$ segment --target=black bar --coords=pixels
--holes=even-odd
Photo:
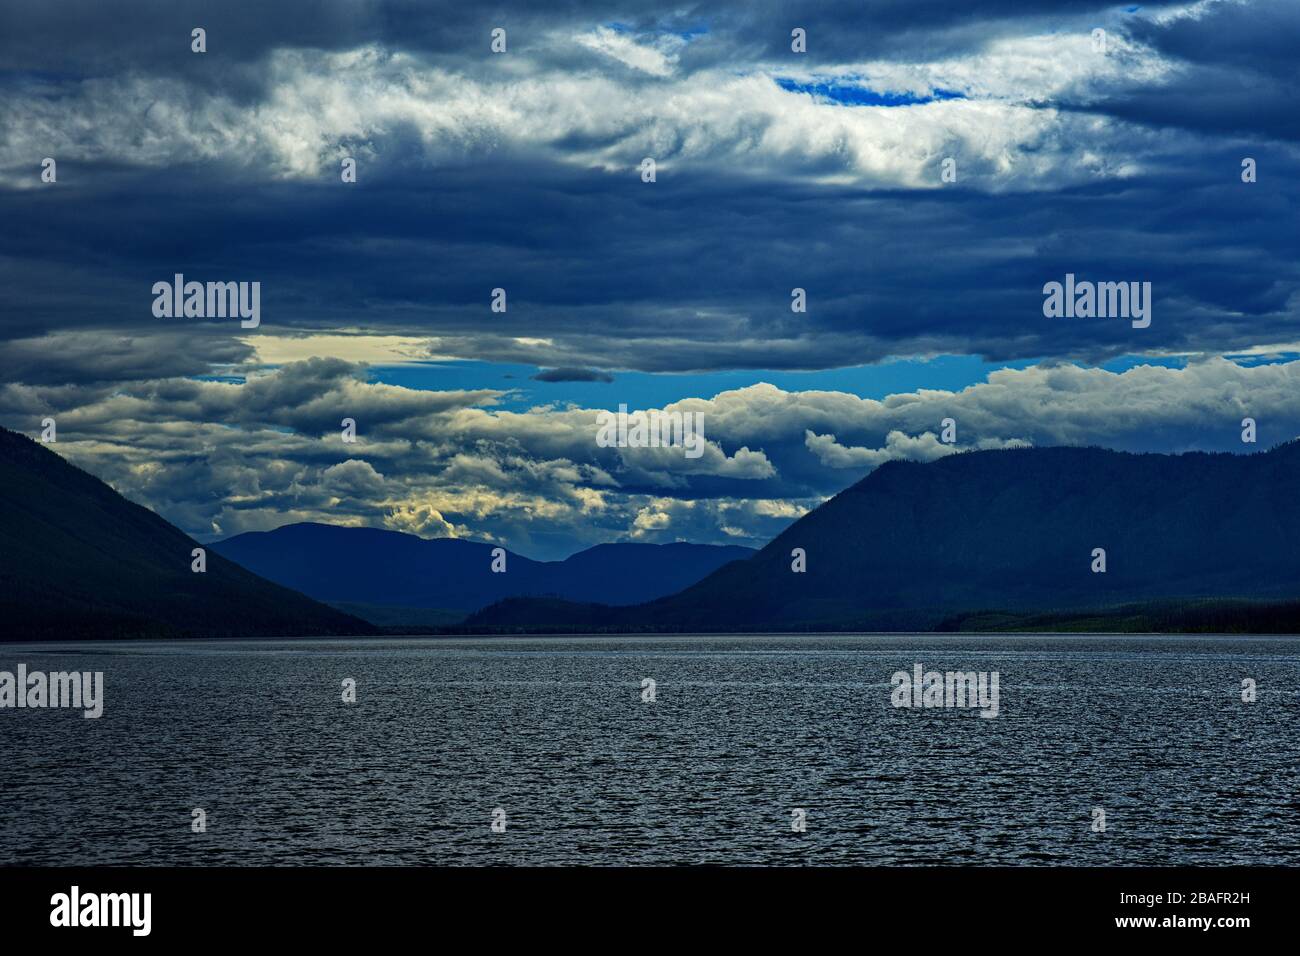
[[[338,943],[410,939],[432,932],[434,941],[519,939],[534,944],[590,938],[661,949],[704,939],[765,941],[773,931],[808,933],[810,939],[847,931],[859,940],[910,939],[920,946],[984,945],[999,939],[1185,941],[1197,937],[1230,946],[1257,929],[1279,934],[1290,922],[1283,914],[1295,882],[1294,870],[1275,868],[1170,868],[1130,869],[1066,868],[726,869],[689,867],[657,869],[235,868],[0,868],[0,922],[6,942],[34,937],[58,940],[184,943],[269,941]],[[131,927],[55,927],[50,924],[56,894],[68,895],[75,885],[83,902],[88,894],[150,893],[149,934],[138,938]],[[1118,925],[1124,919],[1153,920],[1155,925]],[[1227,926],[1215,921],[1243,919],[1245,924]],[[1209,928],[1186,921],[1210,919]]]

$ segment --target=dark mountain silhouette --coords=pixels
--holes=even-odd
[[[259,577],[208,549],[205,574],[191,571],[191,552],[198,544],[154,513],[123,498],[110,487],[26,436],[0,428],[0,617],[4,640],[269,636],[351,635],[375,633],[373,626]]]
[[[343,612],[363,619],[381,628],[386,633],[441,633],[454,627],[466,616],[464,612],[433,608],[416,608],[388,605],[377,605],[349,602],[323,602]]]
[[[257,574],[323,601],[360,605],[450,609],[470,612],[509,596],[534,595],[614,605],[635,604],[676,592],[731,561],[753,556],[753,549],[680,543],[660,545],[633,543],[606,544],[593,547],[559,562],[539,562],[507,551],[505,573],[491,571],[493,544],[447,538],[429,539],[390,530],[296,523],[267,532],[244,533],[211,545],[214,549]]]
[[[1274,610],[1253,620],[1296,620],[1293,602],[1300,595],[1300,445],[1294,441],[1265,453],[1161,455],[1066,447],[970,452],[928,463],[890,462],[802,518],[749,560],[728,565],[675,595],[640,606],[620,609],[510,599],[467,619],[470,629],[619,630],[925,629],[972,626],[991,619],[1011,623],[1069,610],[1076,620],[1113,618],[1119,605],[1159,605],[1146,619],[1229,622],[1234,602],[1272,602]],[[791,572],[793,548],[806,550],[807,572]],[[1091,572],[1094,548],[1105,548],[1107,573]],[[1197,608],[1191,618],[1179,618],[1184,604]]]

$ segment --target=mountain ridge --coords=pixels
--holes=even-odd
[[[151,511],[126,499],[107,484],[24,435],[0,427],[0,620],[6,621],[6,640],[50,640],[124,638],[188,638],[364,635],[378,633],[372,625],[261,578],[206,548],[206,572],[191,572],[191,551],[201,545]]]
[[[468,628],[550,628],[572,623],[597,630],[930,630],[953,618],[997,610],[1014,617],[1066,610],[1095,615],[1125,604],[1217,600],[1281,602],[1300,598],[1300,537],[1300,503],[1291,490],[1300,478],[1300,442],[1290,441],[1264,452],[1241,454],[1195,452],[1167,455],[1064,446],[971,451],[925,463],[889,461],[794,523],[748,561],[723,567],[678,594],[631,608],[530,606],[524,601],[502,602],[466,619]],[[1106,573],[1091,573],[1094,547],[1106,549]],[[807,571],[792,573],[792,549],[805,549]]]
[[[554,596],[578,601],[602,598],[602,604],[634,604],[679,591],[727,562],[752,557],[754,550],[737,546],[670,543],[615,542],[597,545],[555,562],[536,561],[506,549],[504,574],[492,572],[494,544],[455,538],[425,538],[389,529],[296,522],[266,532],[247,532],[213,543],[211,547],[257,574],[329,603],[472,611],[512,596]]]

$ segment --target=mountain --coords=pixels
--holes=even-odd
[[[465,612],[431,608],[419,608],[346,602],[324,602],[341,611],[369,622],[381,628],[387,633],[405,633],[409,634],[430,633],[440,633],[454,628],[465,616]]]
[[[191,571],[191,552],[198,544],[154,513],[123,498],[110,487],[26,436],[0,428],[0,616],[3,640],[57,640],[140,637],[149,638],[350,635],[375,633],[372,625],[258,577],[208,549],[204,574]]]
[[[1271,602],[1283,608],[1300,596],[1300,442],[1291,442],[1264,453],[1159,455],[1064,447],[969,452],[926,463],[892,461],[803,517],[748,561],[730,564],[677,594],[633,608],[618,609],[511,600],[486,609],[465,622],[470,628],[619,630],[934,629],[981,613],[1012,621],[1069,611],[1082,618],[1103,619],[1121,605],[1160,603],[1166,617],[1188,602]],[[791,572],[793,548],[806,550],[806,573]],[[1105,548],[1106,573],[1092,573],[1093,549]],[[1209,615],[1199,610],[1197,620],[1225,620],[1231,603]]]
[[[659,545],[635,543],[598,545],[558,562],[539,562],[507,551],[504,574],[492,571],[494,545],[452,538],[427,539],[396,531],[297,522],[266,532],[241,533],[211,547],[257,574],[318,599],[351,607],[360,605],[448,609],[469,612],[510,596],[533,595],[614,605],[635,604],[679,591],[729,562],[754,555],[749,548],[681,543]]]

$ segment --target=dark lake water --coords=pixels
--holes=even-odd
[[[1289,638],[872,636],[848,637],[414,639],[90,645],[0,645],[0,669],[103,671],[105,714],[95,721],[69,711],[0,709],[0,864],[1099,864],[1300,864],[1300,642]],[[890,675],[919,663],[927,669],[999,672],[999,715],[985,720],[972,710],[892,707]],[[207,832],[190,831],[194,807],[207,811]],[[1242,702],[1242,678],[1258,682],[1258,700]],[[356,680],[357,703],[341,701],[343,679]],[[642,701],[642,678],[656,681],[654,703]],[[794,809],[806,811],[806,832],[791,830]],[[1106,832],[1093,832],[1094,808],[1105,810]],[[490,828],[496,809],[505,810],[505,833]]]

